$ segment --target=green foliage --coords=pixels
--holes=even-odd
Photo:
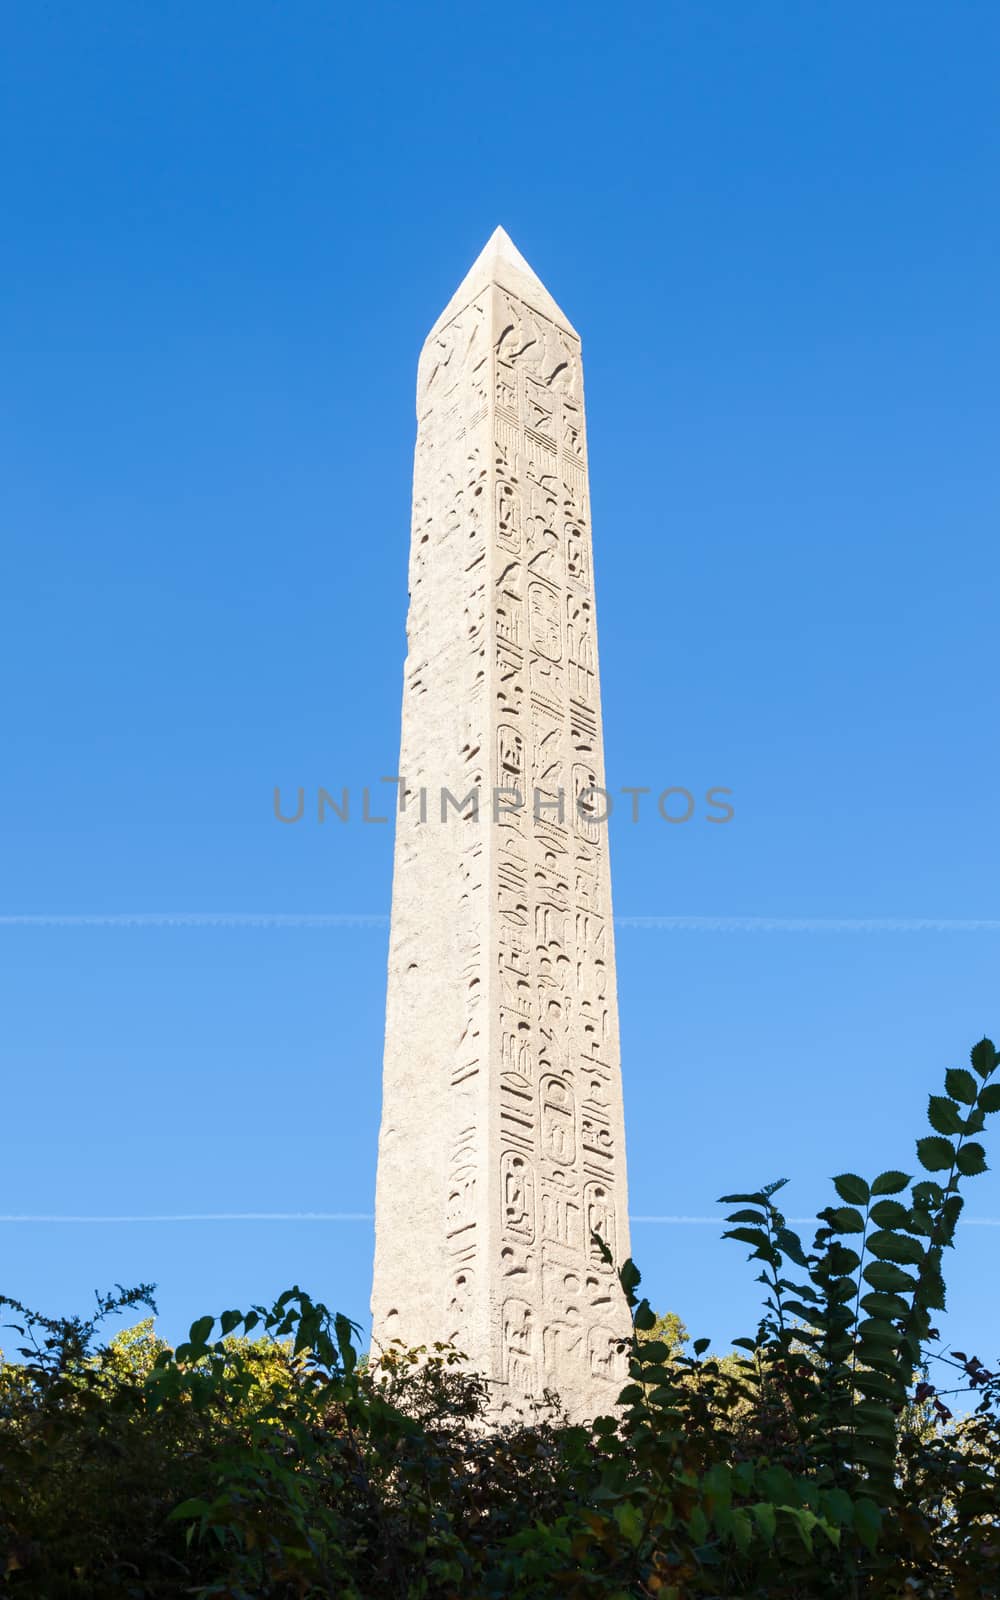
[[[1000,1559],[1000,1377],[971,1356],[940,1351],[931,1316],[944,1305],[943,1259],[953,1244],[965,1180],[984,1168],[982,1146],[972,1138],[999,1107],[996,1049],[983,1040],[930,1103],[931,1135],[916,1144],[926,1178],[888,1169],[872,1181],[843,1172],[808,1245],[789,1226],[777,1203],[782,1182],[730,1197],[727,1236],[748,1249],[764,1291],[759,1327],[719,1358],[673,1314],[655,1315],[631,1260],[618,1273],[632,1319],[627,1381],[616,1412],[582,1428],[551,1421],[500,1429],[490,1421],[488,1391],[451,1347],[389,1351],[373,1366],[358,1357],[356,1327],[294,1287],[272,1304],[199,1318],[174,1351],[158,1340],[148,1319],[100,1344],[102,1319],[153,1301],[148,1286],[99,1298],[94,1318],[54,1321],[2,1300],[22,1341],[15,1360],[0,1365],[0,1592],[33,1600],[152,1600],[168,1596],[337,1600],[643,1600],[904,1600],[982,1600],[995,1595]],[[955,1420],[945,1400],[955,1388],[968,1396],[969,1414]],[[930,1380],[932,1360],[948,1373],[946,1392]]]

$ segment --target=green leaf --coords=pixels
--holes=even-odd
[[[973,1047],[970,1056],[971,1064],[980,1077],[987,1078],[997,1065],[997,1053],[991,1040],[984,1038]]]
[[[821,1498],[821,1506],[828,1519],[837,1525],[848,1526],[852,1524],[854,1513],[854,1505],[850,1497],[844,1490],[835,1488],[823,1492]]]
[[[965,1203],[963,1196],[955,1191],[946,1196],[940,1209],[942,1218],[952,1226],[957,1222]]]
[[[962,1117],[957,1104],[947,1097],[935,1095],[930,1095],[928,1106],[928,1119],[932,1128],[937,1132],[944,1135],[952,1135],[962,1131]]]
[[[642,1537],[644,1519],[639,1507],[631,1501],[624,1501],[613,1507],[613,1517],[626,1542],[634,1548],[638,1547]]]
[[[870,1551],[875,1550],[881,1528],[882,1514],[876,1503],[869,1499],[863,1498],[854,1502],[853,1513],[854,1529],[864,1546]]]
[[[977,1096],[977,1084],[972,1074],[964,1068],[953,1068],[946,1071],[945,1082],[947,1093],[955,1099],[965,1104],[974,1104]]]
[[[641,1283],[641,1275],[633,1260],[629,1257],[619,1270],[619,1279],[627,1295]]]
[[[641,1331],[649,1331],[656,1326],[657,1318],[651,1308],[647,1299],[643,1299],[636,1308],[633,1319],[636,1330]]]
[[[908,1213],[906,1224],[907,1232],[929,1238],[934,1232],[934,1222],[929,1213],[925,1210],[915,1207]]]
[[[888,1199],[877,1202],[871,1209],[870,1216],[872,1221],[880,1228],[896,1228],[905,1224],[909,1215],[908,1208],[898,1201]]]
[[[863,1272],[864,1279],[874,1289],[892,1293],[912,1291],[916,1286],[916,1280],[896,1266],[886,1260],[878,1260],[870,1263]]]
[[[862,1393],[877,1400],[881,1399],[902,1404],[905,1400],[906,1392],[901,1378],[895,1378],[882,1372],[866,1371],[856,1373],[854,1381]]]
[[[796,1504],[801,1499],[795,1480],[787,1469],[778,1465],[764,1468],[758,1475],[758,1483],[763,1491],[773,1503],[780,1506]]]
[[[206,1344],[213,1328],[215,1320],[214,1316],[205,1316],[195,1321],[191,1326],[189,1334],[189,1342],[194,1345],[202,1345]]]
[[[797,1529],[808,1552],[813,1554],[812,1529],[815,1525],[817,1520],[814,1514],[808,1508],[798,1509],[783,1505],[780,1509],[791,1517]]]
[[[923,1180],[913,1186],[912,1197],[916,1208],[925,1211],[932,1211],[941,1205],[945,1196],[945,1192],[941,1186],[929,1180]]]
[[[918,1239],[886,1229],[874,1231],[868,1238],[868,1247],[871,1253],[879,1259],[905,1265],[917,1265],[923,1260],[925,1249]]]
[[[895,1349],[899,1346],[900,1335],[894,1324],[882,1316],[877,1315],[861,1320],[856,1331],[859,1343],[869,1347],[872,1360],[883,1364],[887,1357],[891,1362]]]
[[[877,1473],[891,1481],[895,1451],[895,1440],[877,1440],[856,1435],[851,1443],[850,1454],[855,1465],[860,1463],[867,1467],[872,1475]]]
[[[979,1175],[988,1170],[983,1146],[976,1142],[968,1142],[959,1149],[956,1159],[957,1168],[965,1176],[974,1176]]]
[[[220,1325],[221,1333],[223,1337],[227,1335],[242,1322],[242,1313],[238,1310],[228,1310],[222,1313],[220,1320]]]
[[[894,1438],[896,1429],[895,1417],[891,1408],[873,1401],[864,1400],[855,1404],[852,1413],[852,1418],[859,1433],[869,1438],[890,1440]]]
[[[754,1246],[755,1248],[768,1247],[769,1241],[767,1235],[763,1230],[746,1227],[738,1227],[724,1232],[722,1238],[728,1238]]]
[[[865,1226],[864,1219],[859,1211],[850,1205],[836,1208],[831,1208],[826,1212],[826,1216],[838,1233],[863,1233]]]
[[[774,1541],[776,1530],[776,1514],[774,1506],[766,1502],[760,1502],[751,1506],[750,1510],[766,1543],[770,1545]]]
[[[946,1310],[946,1289],[940,1264],[941,1250],[937,1249],[932,1254],[933,1259],[929,1261],[922,1274],[921,1295],[924,1306],[929,1310]]]
[[[765,1213],[755,1209],[741,1209],[727,1216],[724,1220],[730,1223],[751,1223],[765,1228],[768,1220]]]
[[[200,1517],[211,1511],[212,1507],[209,1502],[199,1498],[191,1498],[185,1500],[173,1507],[168,1516],[168,1520],[174,1520],[192,1517]]]
[[[710,1338],[699,1338],[694,1341],[692,1346],[695,1356],[701,1356],[709,1347],[711,1342]]]
[[[873,1183],[871,1192],[873,1196],[894,1194],[902,1191],[910,1181],[909,1175],[894,1169],[890,1169],[879,1176]]]
[[[853,1250],[835,1243],[830,1247],[831,1270],[840,1276],[856,1271],[861,1262],[860,1256]]]
[[[798,1265],[807,1268],[808,1262],[799,1237],[794,1231],[786,1227],[778,1227],[775,1232],[775,1241],[779,1250],[787,1257]]]
[[[765,1206],[768,1197],[763,1191],[750,1194],[732,1194],[719,1197],[716,1203],[729,1205],[734,1204],[747,1204],[759,1206]]]
[[[867,1205],[870,1197],[869,1186],[863,1178],[851,1173],[845,1173],[833,1178],[833,1182],[839,1197],[850,1205]]]
[[[856,1283],[852,1277],[845,1276],[830,1280],[828,1287],[828,1298],[835,1302],[845,1302],[853,1299],[856,1292]]]
[[[688,1529],[695,1544],[703,1544],[708,1534],[709,1528],[707,1519],[703,1510],[699,1505],[695,1505],[688,1520]]]
[[[950,1168],[954,1162],[955,1149],[948,1139],[940,1137],[925,1137],[917,1141],[917,1154],[921,1164],[927,1171],[938,1171]]]
[[[876,1291],[863,1296],[860,1301],[860,1305],[870,1318],[896,1319],[906,1316],[908,1309],[907,1303],[897,1295]]]
[[[1000,1110],[1000,1083],[986,1085],[981,1091],[978,1100],[978,1106],[981,1111],[989,1114]]]

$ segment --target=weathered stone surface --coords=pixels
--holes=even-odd
[[[408,629],[400,765],[402,810],[397,818],[372,1305],[376,1345],[453,1339],[491,1383],[497,1415],[514,1415],[549,1387],[575,1419],[612,1407],[624,1367],[615,1343],[629,1324],[619,1288],[590,1235],[597,1230],[620,1263],[630,1251],[607,829],[602,821],[603,756],[580,341],[577,333],[501,228],[497,229],[428,337],[419,362]]]

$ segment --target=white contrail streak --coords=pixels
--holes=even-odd
[[[244,1212],[240,1213],[207,1213],[119,1215],[21,1214],[0,1215],[0,1223],[99,1224],[123,1224],[215,1222],[287,1222],[310,1221],[333,1222],[373,1222],[374,1213],[336,1212]]]
[[[649,915],[620,915],[613,918],[618,928],[665,932],[769,934],[798,933],[833,934],[1000,933],[1000,919],[970,918],[920,918],[886,917],[857,918]],[[179,928],[326,929],[356,927],[387,928],[390,920],[387,913],[372,912],[312,913],[252,912],[171,912],[67,913],[0,913],[0,928]]]
[[[285,928],[386,927],[390,924],[388,914],[364,913],[186,912],[0,914],[0,927],[123,928],[201,928]]]
[[[347,1222],[369,1223],[374,1221],[374,1213],[305,1211],[296,1212],[185,1213],[132,1215],[86,1214],[0,1214],[0,1224],[161,1224],[235,1222]],[[722,1216],[666,1215],[632,1215],[631,1224],[692,1225],[724,1226],[726,1219]],[[1000,1218],[968,1218],[960,1218],[961,1225],[972,1225],[1000,1227]],[[790,1217],[788,1221],[798,1226],[811,1224],[817,1221],[817,1217]]]
[[[718,933],[978,933],[1000,933],[1000,919],[960,919],[887,917],[865,918],[790,918],[743,916],[639,916],[621,915],[614,919],[617,926],[649,930]]]

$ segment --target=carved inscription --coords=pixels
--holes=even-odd
[[[628,1248],[619,1058],[582,366],[579,339],[512,245],[499,232],[426,341],[419,365],[403,711],[376,1232],[375,1339],[397,1335],[413,1345],[451,1338],[492,1385],[498,1410],[519,1414],[546,1387],[557,1391],[573,1419],[613,1406],[628,1315],[596,1234],[620,1264]],[[456,798],[446,822],[436,820],[442,785]],[[457,801],[476,790],[479,810]]]

